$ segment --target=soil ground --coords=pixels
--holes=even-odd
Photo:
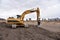
[[[54,22],[41,22],[41,23],[40,27],[34,26],[38,23],[34,22],[24,22],[30,25],[29,26],[28,28],[23,27],[19,27],[15,29],[10,28],[7,26],[6,25],[8,24],[0,23],[0,40],[60,40],[60,23]]]

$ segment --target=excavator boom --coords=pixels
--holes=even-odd
[[[22,20],[24,20],[25,15],[28,14],[35,12],[36,12],[37,17],[37,21],[38,20],[40,16],[40,11],[38,7],[37,10],[32,9],[34,10],[27,10],[23,12],[20,18]]]

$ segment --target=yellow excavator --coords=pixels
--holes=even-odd
[[[31,13],[36,12],[38,25],[40,24],[40,20],[39,22],[40,18],[39,20],[40,15],[40,11],[38,7],[37,9],[33,9],[27,10],[22,13],[22,15],[17,15],[17,18],[11,17],[7,18],[7,22],[9,25],[10,23],[12,28],[16,28],[18,26],[22,26],[29,27],[27,26],[29,25],[24,23],[24,18],[26,14],[30,14]]]

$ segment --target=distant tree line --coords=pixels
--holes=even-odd
[[[50,18],[46,19],[42,19],[42,21],[46,21],[50,22],[51,21],[58,21],[59,23],[60,19],[60,18]]]

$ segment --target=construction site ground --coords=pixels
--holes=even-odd
[[[24,28],[26,27],[19,27],[15,29],[9,28],[10,27],[6,25],[8,24],[2,23],[0,23],[0,40],[60,40],[60,23],[58,22],[41,22],[41,24],[38,28],[36,25],[38,23],[34,22],[24,22],[30,25],[28,26],[30,27]]]

